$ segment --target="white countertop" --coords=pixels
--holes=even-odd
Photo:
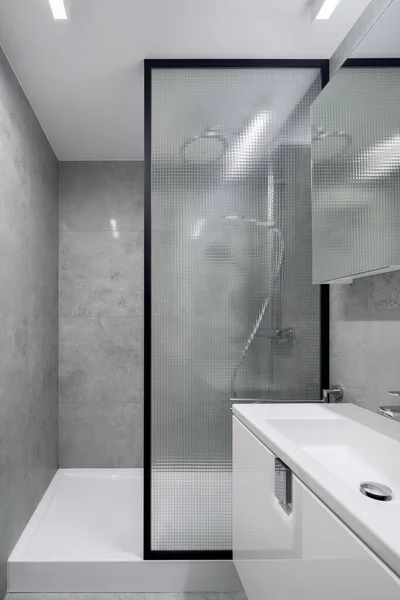
[[[297,403],[279,404],[233,404],[233,413],[253,434],[290,467],[293,472],[317,496],[384,562],[400,577],[400,424],[352,404],[307,404]],[[359,490],[359,484],[367,478],[389,486],[393,491],[393,499],[388,502],[382,502],[365,497]],[[318,440],[318,429],[325,430],[330,431],[331,441]],[[306,440],[313,435],[316,440],[312,443]]]

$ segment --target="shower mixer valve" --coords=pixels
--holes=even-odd
[[[291,328],[281,329],[278,328],[274,329],[259,329],[258,335],[265,337],[272,340],[291,342],[295,336],[295,329]]]

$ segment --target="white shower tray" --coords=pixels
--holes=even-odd
[[[142,508],[143,486],[143,469],[59,469],[38,507],[21,536],[8,561],[8,592],[46,592],[50,593],[77,592],[226,592],[242,591],[241,586],[232,561],[143,561],[142,553],[143,512]]]

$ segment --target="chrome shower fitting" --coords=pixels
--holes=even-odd
[[[322,392],[322,402],[327,403],[336,403],[342,401],[344,395],[344,391],[342,386],[340,385],[333,385],[332,388],[328,389],[323,389]],[[331,400],[331,395],[333,398],[333,400]]]
[[[267,221],[263,221],[253,218],[236,215],[226,215],[223,220],[230,222],[242,222],[249,224],[263,227],[273,232],[278,241],[278,255],[277,262],[274,273],[272,274],[273,286],[279,277],[282,267],[284,256],[285,247],[282,232],[274,223]],[[235,380],[252,343],[254,338],[260,329],[261,322],[265,314],[269,307],[271,299],[271,291],[268,296],[264,298],[260,311],[255,323],[241,354],[239,360],[232,373],[231,380],[231,397],[236,398]],[[274,331],[274,339],[278,339],[280,330],[276,329],[269,332]],[[272,336],[266,335],[265,337],[272,339]],[[290,331],[287,328],[286,332]],[[284,339],[283,336],[279,338]]]
[[[378,411],[379,413],[380,414],[388,418],[392,419],[396,421],[400,421],[400,406],[396,405],[392,406],[381,406]],[[400,397],[400,391],[389,391],[388,393],[392,396],[398,398]]]

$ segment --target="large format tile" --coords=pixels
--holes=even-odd
[[[145,594],[141,593],[113,593],[109,594],[93,593],[66,593],[54,594],[44,593],[40,594],[36,593],[13,593],[7,595],[6,600],[247,600],[244,593],[149,593]]]
[[[0,51],[0,83],[1,87],[0,108],[0,170],[3,184],[10,179],[18,183],[18,187],[27,194],[29,184],[29,159],[32,149],[31,142],[36,141],[36,131],[31,137],[30,124],[34,115],[2,51]]]
[[[25,313],[29,311],[29,206],[28,197],[18,186],[16,181],[4,180],[0,169],[0,175],[2,183],[0,193],[1,214],[0,223],[0,280],[1,284],[0,303],[0,312]]]
[[[246,600],[246,595],[240,592],[220,593],[216,592],[212,594],[210,593],[203,593],[199,592],[197,593],[190,593],[160,594],[146,594],[146,600]]]
[[[388,390],[399,388],[398,367],[398,348],[400,336],[400,321],[337,321],[331,323],[331,381],[343,385],[345,392],[345,400],[353,402],[371,410],[377,410],[381,405],[397,403],[396,399],[388,395]]]
[[[143,317],[117,318],[112,317],[90,318],[71,317],[60,319],[60,337],[59,396],[60,402],[96,402],[112,404],[116,402],[142,401],[143,379]]]
[[[66,402],[60,403],[59,410],[60,438],[60,452],[59,459],[61,468],[129,468],[142,466],[143,425],[142,420],[142,405],[130,403],[118,403],[110,401],[104,404]]]
[[[28,317],[23,315],[6,315],[0,314],[0,455],[7,447],[26,436],[29,419],[29,337]]]
[[[32,507],[38,504],[56,472],[58,467],[58,407],[56,404],[47,415],[43,416],[39,414],[35,415],[31,420],[29,430],[29,455],[28,459],[29,469],[28,477],[29,481],[29,496]]]
[[[47,315],[49,311],[54,312],[58,310],[58,205],[56,201],[58,192],[57,166],[54,160],[50,160],[50,164],[53,168],[48,173],[48,169],[44,169],[44,173],[40,172],[36,173],[36,178],[31,180],[30,201],[30,222],[29,226],[30,236],[30,310],[31,314]]]
[[[398,404],[397,400],[387,394],[388,390],[398,388],[398,341],[400,334],[400,276],[397,272],[357,279],[350,285],[331,286],[331,354],[330,359],[331,381],[343,385],[345,392],[345,400],[357,403],[365,408],[375,411],[382,405]]]
[[[1,541],[0,546],[0,593],[5,590],[6,582],[6,562],[26,524],[35,508],[31,500],[29,492],[29,448],[28,435],[21,440],[17,441],[4,452],[0,453],[0,497],[1,501],[0,520]]]
[[[46,316],[36,315],[30,315],[29,361],[30,393],[30,398],[29,407],[31,420],[38,419],[39,424],[44,419],[57,407],[58,401],[58,321],[57,314],[53,312]]]
[[[59,594],[51,593],[9,593],[4,600],[145,600],[145,594],[141,593],[57,593]]]
[[[139,232],[94,232],[66,232],[60,236],[60,316],[122,316],[143,314],[143,234]]]
[[[400,272],[394,272],[356,279],[351,286],[347,286],[346,295],[346,313],[349,318],[356,315],[362,311],[368,311],[372,312],[379,311],[400,309]]]
[[[344,319],[349,321],[356,320],[381,320],[385,319],[394,320],[398,320],[398,314],[400,310],[400,272],[396,272],[383,274],[357,279],[350,285],[341,285],[331,286],[331,316],[333,320],[340,319]]]
[[[59,171],[60,183],[60,227],[62,231],[97,230],[112,230],[115,226],[118,231],[125,230],[143,230],[143,162],[61,162]]]
[[[4,54],[0,48],[0,388],[0,598],[6,588],[6,562],[14,545],[44,492],[57,464],[57,350],[58,210],[58,189],[57,160]]]

